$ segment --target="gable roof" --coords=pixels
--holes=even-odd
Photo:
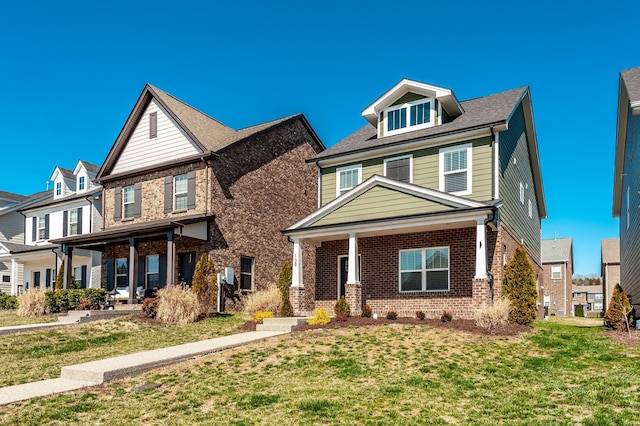
[[[52,191],[48,190],[49,191],[43,191],[29,195],[23,200],[19,203],[7,208],[0,210],[0,216],[6,214],[17,211],[21,211],[27,208],[35,203],[39,202],[44,199],[53,198]]]
[[[51,179],[55,179],[56,174],[60,174],[66,179],[75,180],[75,176],[71,170],[57,166],[52,174]]]
[[[620,263],[620,242],[619,238],[612,238],[608,239],[602,239],[601,244],[601,258],[603,264]]]
[[[21,207],[19,211],[26,211],[37,208],[44,207],[51,205],[66,203],[66,202],[79,200],[92,196],[90,195],[101,194],[102,188],[98,187],[88,191],[79,193],[75,193],[62,197],[55,198],[52,191],[47,191],[48,196],[44,199],[23,207]]]
[[[83,160],[79,160],[74,171],[74,173],[78,173],[76,171],[78,167],[78,166],[82,165],[88,173],[89,172],[95,174],[99,171],[100,167],[98,166]]]
[[[558,262],[567,261],[572,261],[572,238],[559,238],[555,239],[541,240],[541,259],[542,263]]]
[[[22,195],[18,194],[0,190],[0,199],[4,199],[16,202],[21,202],[27,199],[29,197]]]
[[[627,130],[628,116],[631,109],[632,116],[640,114],[640,67],[635,67],[621,72],[619,77],[618,100],[618,105],[616,131],[616,142],[614,168],[613,204],[612,213],[613,217],[619,217],[621,212],[622,196],[622,177],[624,169],[624,160],[627,138]]]

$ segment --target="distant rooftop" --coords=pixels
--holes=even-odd
[[[542,240],[541,249],[541,255],[542,263],[546,263],[560,261],[567,261],[571,260],[572,254],[572,238],[558,238],[554,239]]]

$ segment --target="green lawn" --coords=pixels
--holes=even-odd
[[[58,315],[30,316],[18,316],[15,310],[0,310],[0,327],[32,324],[39,323],[44,323],[53,322],[57,321]]]
[[[631,348],[612,342],[602,335],[600,328],[585,328],[540,321],[535,332],[516,338],[476,336],[443,329],[399,325],[315,330],[282,336],[86,390],[0,407],[0,424],[158,424],[303,425],[328,424],[344,425],[461,424],[488,424],[633,425],[640,419],[640,348]],[[136,387],[153,382],[157,387],[137,392]],[[215,327],[216,318],[208,326]]]

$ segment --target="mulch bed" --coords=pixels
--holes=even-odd
[[[635,329],[631,329],[629,334],[627,331],[615,330],[604,330],[603,333],[609,338],[614,341],[633,347],[640,345],[640,330]]]

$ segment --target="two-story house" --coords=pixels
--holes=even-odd
[[[46,197],[36,202],[22,205],[19,210],[24,231],[22,243],[4,244],[6,249],[0,255],[0,259],[12,262],[12,268],[21,270],[22,277],[12,282],[11,293],[16,294],[22,290],[32,287],[48,288],[53,286],[59,266],[64,262],[68,278],[65,287],[74,285],[80,288],[99,287],[100,279],[100,253],[92,250],[77,251],[75,259],[70,256],[65,256],[58,245],[51,241],[65,236],[87,234],[101,227],[101,187],[93,182],[99,167],[80,159],[73,171],[60,167],[56,167],[50,178],[54,188],[46,192]]]
[[[292,301],[297,312],[307,309],[302,303],[306,298],[331,311],[336,300],[344,295],[357,315],[365,303],[382,316],[391,309],[404,316],[414,316],[419,309],[431,317],[439,317],[445,309],[458,318],[471,318],[475,310],[501,295],[503,268],[519,244],[526,248],[539,280],[541,275],[540,230],[546,211],[529,88],[525,87],[460,102],[452,90],[404,79],[365,108],[362,114],[369,124],[308,161],[319,169],[319,209],[283,230],[294,243]],[[301,249],[308,244],[316,246],[316,277],[312,282],[304,281],[302,272],[306,258]]]
[[[68,250],[97,249],[103,252],[103,286],[109,291],[124,295],[133,303],[149,291],[173,284],[191,284],[195,264],[202,253],[209,253],[218,272],[232,267],[235,275],[228,279],[244,293],[261,289],[274,282],[282,265],[290,259],[291,244],[279,230],[317,208],[317,172],[305,160],[321,152],[324,147],[303,115],[299,114],[239,130],[234,130],[165,92],[146,84],[96,177],[104,189],[104,230],[93,234],[55,240]],[[314,275],[312,264],[306,274]]]
[[[630,298],[632,306],[640,312],[640,165],[637,161],[640,157],[640,66],[620,72],[619,80],[618,100],[613,197],[613,217],[619,218],[620,254],[620,285]],[[611,298],[610,293],[605,296]]]
[[[545,315],[551,315],[564,316],[573,314],[573,293],[572,289],[573,271],[573,247],[571,238],[556,238],[552,239],[542,240],[541,247],[541,255],[544,274],[543,296],[545,311]]]

